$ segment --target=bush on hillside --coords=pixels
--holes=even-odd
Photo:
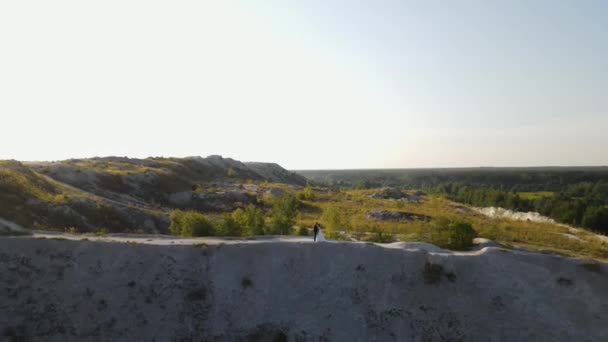
[[[342,214],[340,210],[337,206],[331,205],[332,206],[325,207],[322,214],[321,218],[321,222],[330,230],[338,230],[342,228],[345,224],[345,219]]]
[[[274,199],[272,211],[272,224],[270,228],[270,234],[285,235],[290,234],[292,228],[295,223],[295,220],[298,213],[298,208],[299,202],[294,195],[287,193],[280,197]]]
[[[297,234],[300,236],[309,236],[310,234],[308,227],[302,226],[298,228]]]
[[[169,227],[170,233],[174,235],[191,237],[212,236],[215,234],[215,227],[204,215],[196,211],[189,211],[175,210],[171,213],[170,218],[171,222]]]
[[[264,235],[265,231],[265,220],[264,211],[252,204],[249,204],[244,210],[240,208],[235,210],[232,214],[232,218],[242,227],[242,231],[244,235]]]
[[[382,232],[381,230],[376,230],[372,235],[366,236],[363,240],[365,241],[379,243],[391,243],[396,241],[395,237],[391,234]]]
[[[305,188],[302,191],[298,192],[297,197],[298,200],[302,200],[313,201],[315,198],[316,197],[314,191],[310,185],[311,184],[307,184]]]
[[[608,232],[608,207],[588,207],[585,211],[582,221],[582,225],[589,228],[606,233]]]
[[[235,219],[235,215],[236,211],[231,214],[226,212],[223,216],[223,221],[219,224],[217,228],[216,235],[225,236],[243,236],[244,227]],[[240,208],[236,210],[241,210]]]
[[[427,237],[430,243],[434,244],[440,247],[455,250],[465,250],[471,247],[473,240],[477,235],[477,233],[469,223],[460,221],[455,221],[445,218],[438,218],[431,223],[428,230]]]

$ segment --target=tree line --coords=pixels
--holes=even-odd
[[[239,208],[230,213],[224,213],[221,222],[215,223],[210,220],[203,214],[194,210],[181,210],[177,209],[171,212],[169,230],[171,234],[181,236],[197,237],[204,236],[238,236],[261,235],[283,235],[290,234],[295,223],[300,203],[298,199],[292,194],[287,193],[282,196],[269,199],[272,206],[270,213],[270,222],[267,223],[264,208],[251,204],[244,208]]]
[[[554,219],[558,222],[587,228],[604,233],[608,233],[608,181],[602,180],[595,182],[583,182],[567,185],[563,189],[552,194],[535,198],[524,198],[514,188],[509,190],[499,190],[490,188],[476,187],[460,182],[445,184],[433,188],[434,192],[444,195],[451,200],[481,207],[496,206],[519,211],[534,211]]]

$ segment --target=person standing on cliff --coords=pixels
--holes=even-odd
[[[319,226],[318,222],[315,222],[315,224],[313,228],[313,241],[316,242],[317,237],[319,230]]]

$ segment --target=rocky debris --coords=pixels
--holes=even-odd
[[[467,207],[462,205],[457,205],[455,204],[450,206],[451,208],[460,213],[465,214],[471,211],[471,209]]]
[[[271,195],[275,197],[280,197],[284,195],[285,191],[279,188],[269,188],[271,189],[267,189],[265,192],[266,195]]]
[[[383,245],[388,248],[397,248],[407,250],[423,250],[428,252],[437,253],[450,253],[449,251],[441,248],[432,244],[423,242],[413,242],[407,241],[409,242],[395,242],[388,244]]]
[[[401,199],[407,196],[407,195],[400,190],[396,188],[390,187],[384,187],[371,194],[370,197],[380,199]]]
[[[504,246],[494,241],[484,238],[479,238],[479,237],[473,239],[473,246],[474,244],[473,250],[480,250],[486,247],[504,247]]]
[[[17,224],[13,222],[0,218],[0,236],[12,236],[25,235],[29,235],[32,233],[31,232]]]
[[[556,224],[556,221],[548,217],[542,215],[536,212],[522,212],[514,211],[506,209],[499,207],[487,207],[483,208],[472,208],[482,214],[488,217],[495,218],[505,218],[520,221],[528,221],[535,222]]]
[[[385,199],[400,200],[406,202],[420,202],[426,194],[421,191],[417,191],[412,195],[406,193],[396,188],[390,187],[384,187],[375,192],[370,195],[371,198],[381,199]]]
[[[424,198],[420,196],[408,195],[407,196],[397,200],[398,201],[414,203],[420,203],[423,199]]]
[[[367,220],[391,221],[400,220],[406,220],[413,221],[411,220],[427,221],[427,222],[431,220],[431,217],[424,215],[405,212],[397,211],[391,211],[385,210],[375,209],[368,212],[366,216]]]
[[[294,185],[305,186],[307,183],[307,179],[300,175],[285,169],[279,165],[275,163],[246,162],[245,165],[251,170],[257,173],[261,177],[266,180],[271,182],[284,183]]]
[[[242,184],[243,189],[248,192],[256,194],[260,191],[260,186],[259,186],[255,184]]]
[[[147,245],[136,243],[81,241],[21,237],[0,239],[0,309],[0,339],[19,341],[253,341],[504,341],[608,341],[608,291],[608,264],[567,258],[552,255],[487,247],[479,251],[454,253],[433,249],[430,245],[399,243],[382,246],[362,243],[319,244],[276,240],[235,242],[227,240],[211,244],[174,245]]]
[[[579,237],[569,233],[561,233],[561,235],[569,239],[584,243],[586,243],[588,242],[584,240]]]
[[[277,182],[297,186],[305,185],[307,181],[304,177],[289,171],[274,163],[244,163],[230,158],[226,158],[216,155],[207,157],[161,158],[136,159],[120,157],[109,157],[85,159],[76,159],[54,162],[29,163],[28,166],[58,181],[101,196],[113,199],[120,200],[126,196],[130,196],[129,201],[158,202],[164,202],[170,194],[191,189],[194,184],[205,182],[229,182],[236,183],[247,180]]]

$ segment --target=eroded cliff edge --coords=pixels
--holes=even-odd
[[[385,247],[361,243],[312,243],[276,240],[220,244],[203,243],[180,245],[164,245],[21,237],[0,238],[0,339],[14,340],[169,341],[233,340],[428,341],[548,340],[557,341],[606,341],[608,337],[608,265],[600,262],[570,259],[552,255],[488,248],[472,253],[430,253],[405,243]]]

